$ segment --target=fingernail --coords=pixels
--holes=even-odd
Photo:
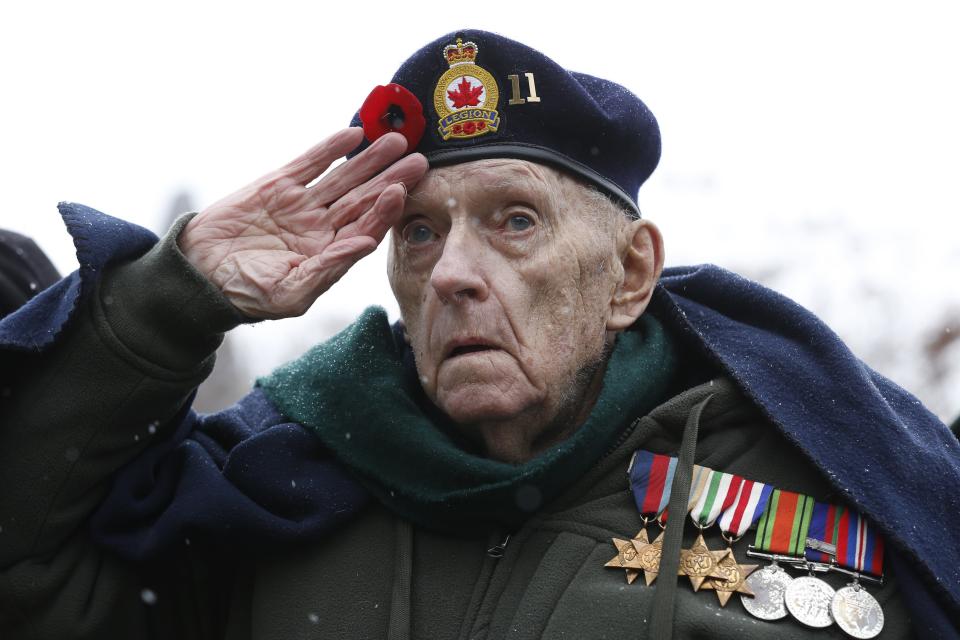
[[[397,183],[403,188],[404,192],[404,198],[406,198],[408,193],[408,191],[406,185],[402,182]]]

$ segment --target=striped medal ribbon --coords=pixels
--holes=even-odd
[[[876,579],[869,575],[882,576],[884,540],[873,526],[861,514],[845,509],[836,519],[836,561],[840,571],[853,577],[852,582],[836,591],[831,603],[831,615],[842,630],[855,638],[873,638],[881,632],[884,624],[884,615],[881,605],[859,582],[863,579],[882,583],[882,578]]]
[[[691,512],[695,507],[705,490],[708,481],[713,470],[703,466],[694,464],[692,471],[691,487],[686,508],[686,512]],[[665,509],[658,515],[658,520],[661,526],[665,526],[669,517],[669,509]]]
[[[758,523],[756,543],[757,548],[778,555],[784,555],[804,561],[806,545],[815,502],[811,496],[780,490],[773,490],[768,508]],[[827,627],[834,623],[830,610],[835,591],[828,584],[813,575],[812,571],[807,575],[792,579],[786,587],[783,596],[787,611],[798,621],[807,626],[818,628]]]
[[[677,464],[677,458],[640,450],[636,450],[628,471],[631,489],[638,509],[645,521],[656,518],[665,510],[669,501],[671,487]]]
[[[713,589],[714,579],[723,583],[730,573],[728,565],[733,560],[731,550],[715,551],[709,549],[703,537],[703,529],[713,524],[723,504],[727,499],[733,476],[694,464],[690,495],[685,508],[701,531],[690,548],[681,550],[680,561],[678,570],[680,575],[687,575],[695,592],[702,587]],[[660,519],[661,524],[666,522],[667,512],[663,513]],[[683,526],[681,518],[679,526]]]
[[[726,511],[733,503],[744,481],[742,477],[732,474],[708,469],[705,476],[702,489],[690,512],[691,519],[701,530],[712,526],[722,512]]]
[[[836,549],[836,555],[837,563],[842,567],[861,573],[868,573],[877,576],[883,576],[883,554],[884,546],[883,539],[871,524],[861,514],[845,509],[838,519]]]
[[[745,609],[756,618],[773,621],[791,615],[802,624],[819,629],[836,623],[845,633],[857,638],[873,638],[881,632],[884,620],[882,608],[859,582],[882,582],[884,541],[872,524],[850,508],[815,501],[809,496],[784,490],[694,464],[689,501],[685,508],[701,531],[718,522],[728,548],[720,552],[708,549],[701,533],[691,548],[681,550],[679,574],[688,576],[695,591],[701,588],[715,590],[722,606],[737,592]],[[645,528],[655,518],[663,528],[669,516],[667,508],[678,461],[675,457],[637,450],[627,469],[632,493],[645,527],[631,540],[613,539],[618,552],[605,566],[626,570],[628,584],[643,574],[648,585],[658,576],[663,534],[650,543]],[[755,544],[748,548],[747,556],[770,560],[770,564],[757,571],[755,565],[739,565],[730,547],[756,523]],[[852,576],[852,583],[836,591],[812,573],[832,570]],[[792,578],[778,563],[797,569],[807,568],[809,575]]]
[[[779,555],[803,557],[814,504],[813,497],[776,488],[772,493],[767,508],[759,519],[755,543],[755,547],[762,551]]]
[[[737,501],[745,482],[743,478],[734,474],[709,470],[700,495],[689,514],[696,526],[702,530],[713,525],[722,514],[726,515]],[[715,552],[710,552],[717,557],[716,570],[720,575],[712,575],[702,583],[701,588],[713,590],[717,594],[721,607],[725,606],[734,593],[752,595],[752,591],[746,587],[746,579],[758,566],[738,564],[731,545],[732,539],[724,533],[723,538],[727,541],[727,549],[719,555]]]
[[[740,485],[731,505],[725,509],[720,519],[719,524],[724,537],[729,543],[733,543],[744,535],[748,529],[756,523],[764,512],[773,489],[771,485],[744,479]]]
[[[663,512],[668,504],[678,458],[637,449],[627,469],[632,493],[644,526],[631,540],[613,539],[614,544],[618,551],[618,555],[606,563],[606,567],[625,569],[627,584],[631,584],[643,573],[647,586],[653,583],[658,573],[663,539],[662,533],[651,543],[645,527]]]
[[[837,539],[841,518],[848,510],[844,507],[821,502],[815,502],[807,537],[805,555],[806,559],[812,562],[833,564],[837,551]]]
[[[771,559],[771,564],[751,574],[746,580],[747,587],[753,592],[753,596],[741,595],[741,602],[748,613],[763,620],[774,620],[786,617],[790,612],[787,605],[786,593],[795,581],[779,564],[779,560],[790,562],[802,559],[811,517],[814,500],[808,496],[778,489],[770,491],[766,505],[756,507],[763,512],[757,523],[757,532],[754,546],[747,550],[747,556]]]

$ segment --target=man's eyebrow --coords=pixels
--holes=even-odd
[[[412,202],[420,204],[424,203],[428,198],[427,192],[415,191],[408,193],[406,198],[408,202]]]
[[[483,185],[484,190],[500,192],[514,192],[527,191],[538,197],[544,197],[549,191],[549,186],[543,180],[538,177],[534,180],[508,177],[504,177]],[[434,193],[428,190],[417,190],[407,196],[409,201],[419,204],[428,204],[439,198]]]
[[[529,180],[524,180],[513,178],[502,178],[490,184],[488,188],[499,191],[516,191],[529,189],[534,186],[539,191],[546,190],[547,186],[541,179]]]

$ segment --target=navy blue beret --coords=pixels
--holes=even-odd
[[[414,150],[424,154],[432,167],[488,158],[518,158],[556,166],[592,183],[639,214],[636,197],[640,186],[652,173],[660,158],[660,132],[655,117],[639,98],[617,83],[565,69],[536,50],[496,34],[477,30],[465,30],[445,35],[420,49],[401,65],[391,81],[412,93],[421,105],[426,128]],[[402,131],[416,117],[399,97],[397,103],[384,108],[382,119],[390,129]],[[351,124],[361,126],[360,110]],[[370,144],[367,139],[351,156]]]

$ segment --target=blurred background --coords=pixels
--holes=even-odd
[[[405,56],[443,33],[467,26],[495,31],[537,48],[569,68],[614,79],[638,94],[659,118],[665,147],[659,169],[640,192],[641,209],[665,231],[668,265],[714,262],[781,291],[824,318],[864,361],[919,396],[946,423],[960,416],[960,115],[958,5],[952,2],[669,3],[665,2],[516,3],[362,2],[93,2],[8,3],[0,12],[0,174],[4,191],[0,226],[34,237],[63,274],[76,268],[73,248],[54,207],[61,200],[77,201],[162,233],[178,213],[200,209],[293,157],[347,122],[374,85],[386,83]],[[398,315],[384,273],[383,246],[330,291],[302,318],[242,327],[227,337],[214,376],[204,385],[199,402],[207,411],[227,405],[245,392],[255,378],[347,325],[366,305],[379,304]],[[538,87],[542,100],[561,99]]]

